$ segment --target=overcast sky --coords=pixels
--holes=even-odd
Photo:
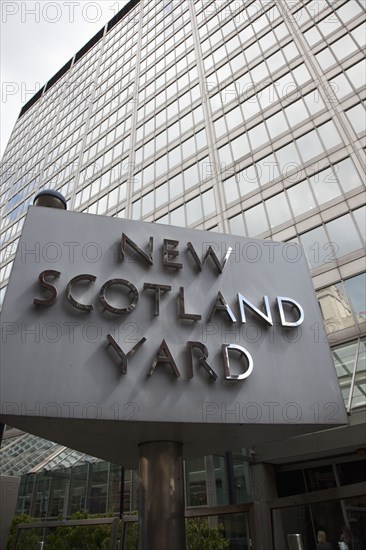
[[[42,0],[38,1],[24,0],[0,0],[1,18],[1,36],[0,40],[1,72],[1,157],[4,151],[17,118],[22,107],[34,94],[45,83],[97,32],[126,4],[128,0],[101,0],[97,1],[81,0]]]

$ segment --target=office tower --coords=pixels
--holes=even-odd
[[[22,109],[5,153],[2,172],[1,291],[3,296],[25,213],[36,192],[48,188],[59,190],[66,198],[71,210],[215,231],[301,244],[310,266],[350,421],[349,427],[265,446],[248,454],[257,462],[251,468],[259,502],[270,501],[274,524],[280,515],[284,526],[300,510],[312,530],[327,522],[330,509],[340,524],[359,523],[365,503],[361,496],[362,469],[366,447],[361,428],[366,404],[364,266],[365,205],[364,182],[365,150],[365,6],[361,0],[301,0],[132,1],[81,49]],[[314,403],[314,416],[326,420],[336,413],[331,404]],[[323,493],[310,504],[309,492],[339,488],[337,501]],[[290,509],[291,494],[302,494],[302,504]],[[279,545],[284,532],[274,531],[274,538]],[[307,540],[311,541],[311,529],[305,528]],[[314,325],[314,346],[319,337]]]

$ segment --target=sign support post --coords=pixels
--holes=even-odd
[[[161,550],[166,549],[185,550],[184,488],[182,443],[166,441],[157,441],[155,442],[146,442],[139,445],[139,460],[140,474],[139,497],[139,550]]]

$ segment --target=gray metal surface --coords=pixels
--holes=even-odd
[[[347,422],[343,401],[306,262],[298,245],[291,243],[276,243],[214,233],[50,209],[31,207],[28,213],[6,295],[2,317],[1,381],[1,421],[112,461],[137,464],[137,444],[147,441],[167,440],[183,442],[185,455],[205,454],[231,448],[271,441]],[[60,275],[45,277],[39,282],[40,274],[50,269]],[[217,255],[203,260],[210,244]],[[299,321],[303,310],[304,320],[299,326],[281,326]]]

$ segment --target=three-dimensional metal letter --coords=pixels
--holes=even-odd
[[[165,364],[169,364],[171,368],[174,375],[178,378],[180,377],[180,373],[170,351],[165,339],[164,339],[161,344],[153,360],[148,376],[152,376],[155,370],[156,366],[160,363]]]
[[[223,272],[228,261],[232,251],[231,247],[228,248],[222,263],[221,264],[211,245],[208,248],[204,256],[202,262],[199,258],[196,251],[193,246],[191,242],[187,242],[187,249],[191,254],[195,263],[201,272],[208,258],[211,257],[212,260],[217,269],[220,274]]]
[[[197,314],[194,314],[186,313],[185,308],[184,287],[180,287],[179,291],[178,300],[178,315],[179,319],[184,319],[196,321],[201,319],[201,315]]]
[[[287,297],[277,297],[277,303],[281,321],[282,326],[287,327],[296,327],[302,324],[304,320],[304,313],[303,309],[299,303],[292,299]],[[298,313],[299,317],[297,321],[292,322],[286,321],[285,314],[283,306],[284,303],[293,305],[291,309],[296,309]]]
[[[120,357],[122,362],[121,365],[122,374],[127,374],[128,361],[136,352],[147,339],[144,337],[138,341],[128,353],[124,353],[122,349],[110,333],[106,337],[109,343],[108,345],[111,345]]]
[[[93,310],[94,306],[91,304],[83,304],[79,302],[73,297],[71,293],[73,285],[81,281],[86,281],[93,282],[96,280],[96,276],[89,274],[83,274],[75,277],[70,280],[67,286],[66,293],[68,302],[77,309],[81,311],[85,311],[89,312]]]
[[[57,278],[60,276],[61,272],[53,270],[46,270],[41,272],[39,276],[39,282],[42,287],[45,288],[51,292],[51,294],[48,298],[44,299],[40,299],[36,298],[33,300],[33,304],[47,307],[52,305],[55,301],[57,297],[57,290],[55,286],[45,281],[46,277],[52,277]]]
[[[99,299],[104,308],[112,313],[116,314],[120,314],[129,313],[134,310],[139,300],[139,293],[136,287],[130,282],[126,280],[122,279],[111,279],[104,284],[101,289]],[[129,295],[132,294],[132,299],[127,307],[123,308],[117,308],[112,306],[108,303],[105,295],[108,288],[113,285],[119,285],[127,287],[129,290]]]
[[[241,322],[245,324],[246,320],[244,305],[246,305],[250,309],[268,324],[273,327],[272,315],[270,309],[269,301],[267,296],[263,296],[263,302],[265,307],[266,313],[264,313],[255,306],[252,303],[239,293],[237,293],[241,317]]]
[[[169,285],[164,285],[152,283],[144,283],[144,287],[143,285],[144,290],[153,290],[154,292],[154,316],[159,316],[160,308],[160,299],[161,293],[164,293],[171,290],[171,286]]]
[[[232,380],[236,381],[243,380],[248,377],[251,373],[253,369],[253,360],[251,355],[246,349],[241,346],[234,344],[222,344],[222,351],[224,362],[224,376],[226,380]],[[229,355],[229,350],[236,351],[240,352],[240,356],[245,356],[248,364],[247,370],[241,374],[231,374],[230,368]]]
[[[125,258],[125,254],[126,244],[127,244],[143,259],[149,264],[153,266],[153,237],[149,238],[148,254],[143,250],[133,241],[125,234],[123,232],[122,237],[120,244],[120,255],[123,262]]]
[[[207,320],[207,323],[210,323],[212,319],[216,312],[217,311],[222,311],[226,313],[229,317],[232,323],[236,323],[236,319],[230,307],[227,303],[221,292],[219,291],[210,313]]]
[[[182,269],[183,265],[179,263],[174,262],[171,260],[179,255],[179,251],[174,249],[179,245],[179,241],[175,240],[167,239],[163,239],[163,266],[166,267],[176,269]]]
[[[217,380],[218,376],[206,361],[208,357],[208,350],[206,346],[202,342],[196,341],[187,341],[186,345],[188,362],[188,378],[193,378],[193,349],[199,349],[202,353],[201,357],[198,359],[200,363],[204,368],[212,380]]]

